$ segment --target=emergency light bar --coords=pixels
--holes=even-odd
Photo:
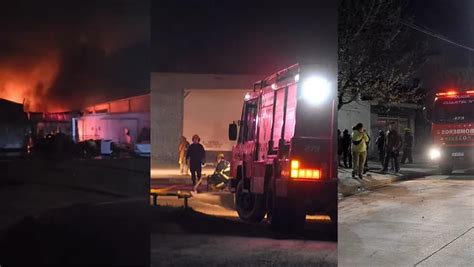
[[[461,92],[454,91],[442,92],[436,93],[436,96],[453,96],[461,94],[474,94],[474,90],[467,90],[469,91]]]
[[[292,160],[291,163],[291,168],[290,177],[294,179],[313,179],[318,180],[316,179],[321,179],[322,175],[321,170],[319,169],[304,169],[300,168],[300,165],[298,160]]]

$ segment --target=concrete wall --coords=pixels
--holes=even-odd
[[[364,128],[370,129],[371,125],[371,121],[370,104],[369,102],[362,101],[360,102],[353,102],[349,104],[343,106],[338,112],[338,128],[342,132],[345,128],[351,132],[353,126],[360,122],[364,124]]]
[[[242,103],[246,94],[250,89],[221,89],[223,90],[215,89],[208,90],[200,89],[193,89],[191,90],[186,90],[186,96],[184,101],[183,130],[183,134],[189,141],[194,134],[198,134],[206,151],[214,151],[218,152],[231,151],[235,141],[228,140],[228,124],[240,120],[242,111]]]
[[[264,78],[263,76],[249,75],[225,75],[203,74],[169,73],[151,73],[151,121],[152,161],[152,168],[161,165],[177,164],[178,153],[177,149],[178,145],[178,139],[183,133],[184,95],[186,90],[192,89],[195,90],[203,89],[207,90],[212,89],[245,89],[252,90],[254,82]]]

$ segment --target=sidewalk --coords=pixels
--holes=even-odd
[[[401,165],[400,174],[394,174],[389,172],[385,173],[380,172],[381,167],[380,163],[369,161],[368,165],[370,170],[364,175],[363,179],[352,179],[352,169],[339,168],[338,173],[339,184],[338,185],[338,193],[344,197],[357,193],[387,185],[402,180],[411,179],[423,177],[436,171],[436,166],[423,163],[418,163]]]

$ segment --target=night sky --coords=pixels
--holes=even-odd
[[[0,13],[0,97],[21,102],[25,99],[41,108],[53,108],[57,106],[70,109],[101,101],[147,93],[149,89],[149,72],[233,73],[268,74],[298,62],[322,63],[331,61],[336,50],[336,1],[316,0],[312,1],[244,1],[192,0],[164,0],[156,1],[142,0],[32,1],[19,0],[1,4]],[[415,16],[415,21],[451,39],[470,46],[474,46],[474,0],[412,0],[412,6]],[[443,57],[436,63],[446,69],[469,67],[468,51],[420,33],[414,33],[418,38],[426,40],[434,51]],[[429,64],[424,75],[433,76]]]
[[[225,73],[268,74],[298,62],[321,63],[336,51],[336,1],[317,0],[313,1],[258,1],[175,0],[171,1],[156,1],[152,3],[152,69],[157,72]]]
[[[474,0],[457,0],[453,1],[449,0],[415,0],[413,5],[415,9],[415,22],[424,26],[437,33],[442,35],[451,40],[470,47],[474,47]],[[445,70],[454,69],[464,69],[469,68],[469,54],[472,59],[472,64],[474,64],[474,53],[441,40],[419,33],[417,33],[418,38],[425,38],[434,53],[440,54],[436,57],[425,67],[425,75],[430,78],[437,75],[433,73],[441,68]],[[434,80],[430,83],[428,78],[428,84],[434,86],[441,81]],[[471,65],[471,74],[474,75],[472,71],[474,65]]]
[[[232,2],[234,1],[198,0],[185,0],[165,1],[161,0],[152,3],[152,71],[161,72],[231,73],[268,74],[294,63],[306,60],[317,61],[323,51],[330,51],[326,46],[333,43],[333,28],[321,26],[334,18],[336,1],[254,1],[259,3],[245,1]],[[412,0],[407,11],[414,16],[415,23],[421,24],[451,39],[467,45],[474,46],[474,34],[470,24],[474,19],[474,0]],[[464,68],[468,66],[467,51],[421,33],[413,31],[413,37],[427,42],[433,52],[443,57],[442,63],[436,63],[446,69],[457,68]],[[422,68],[422,78],[433,76],[431,63]]]
[[[33,1],[17,1],[2,2],[0,13],[0,97],[13,98],[17,101],[23,97],[41,109],[76,108],[99,101],[142,94],[149,91],[150,5],[148,0],[129,1],[125,0],[111,0]]]

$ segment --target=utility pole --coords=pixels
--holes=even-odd
[[[470,32],[471,40],[472,44],[474,44],[474,15],[471,11],[470,15],[471,15],[470,23],[469,21],[470,28]],[[469,69],[473,69],[474,65],[474,52],[470,51],[468,51]],[[473,1],[472,6],[474,9],[474,3]]]

